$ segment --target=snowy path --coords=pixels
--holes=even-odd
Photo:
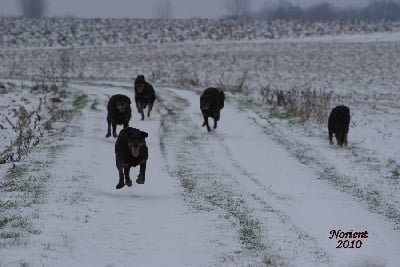
[[[212,265],[212,250],[208,250],[208,238],[212,238],[208,233],[207,226],[198,222],[197,214],[189,214],[181,198],[179,184],[164,172],[163,161],[160,157],[158,137],[159,118],[155,112],[153,118],[141,124],[135,115],[130,125],[151,133],[147,140],[151,159],[148,164],[147,178],[144,186],[134,184],[133,188],[126,188],[116,191],[115,186],[118,180],[117,171],[115,165],[114,140],[104,138],[106,127],[104,104],[116,89],[92,88],[86,92],[90,97],[99,99],[101,111],[85,110],[80,118],[82,129],[62,158],[58,162],[59,167],[54,170],[55,183],[49,198],[52,203],[48,205],[47,214],[43,219],[43,231],[40,237],[44,245],[44,252],[34,251],[27,259],[38,257],[35,265],[43,261],[45,266],[160,266],[161,262],[165,266],[189,266],[193,264],[204,266]],[[132,177],[137,176],[138,170],[132,169]],[[64,250],[67,255],[62,255],[59,250]]]
[[[275,251],[269,256],[278,257],[277,262],[284,258],[284,265],[305,266],[320,266],[325,264],[344,265],[387,264],[387,266],[395,266],[399,258],[397,254],[400,243],[400,232],[392,230],[393,226],[372,214],[348,196],[334,189],[325,181],[320,180],[311,170],[294,159],[285,149],[268,138],[260,127],[243,114],[241,114],[228,105],[224,110],[218,130],[205,138],[195,133],[188,133],[191,142],[185,146],[190,148],[196,171],[207,170],[206,166],[201,166],[197,157],[198,151],[206,150],[205,155],[212,155],[210,160],[205,160],[206,165],[211,161],[217,168],[217,174],[212,176],[213,183],[223,183],[218,176],[228,176],[227,184],[218,186],[220,196],[226,194],[226,188],[231,186],[240,209],[246,209],[247,215],[258,227],[261,234],[260,247]],[[337,242],[328,238],[330,230],[340,230],[346,231],[369,232],[369,238],[363,241],[362,249],[336,249]],[[185,125],[187,129],[195,128],[202,119],[198,108],[198,97],[187,91],[173,91],[184,99],[189,100],[188,107],[180,114],[189,114],[190,118],[178,120],[191,122]],[[206,191],[214,190],[215,185],[203,185]],[[200,181],[202,174],[192,180]],[[225,209],[230,213],[229,203]],[[229,192],[223,199],[229,199]],[[187,156],[183,163],[191,159]]]
[[[73,85],[89,94],[89,99],[99,102],[99,111],[87,107],[77,122],[78,132],[62,142],[68,147],[56,160],[48,195],[48,201],[39,207],[39,215],[35,222],[41,229],[40,235],[33,235],[23,254],[17,249],[10,248],[0,251],[0,266],[19,266],[25,263],[31,266],[261,266],[395,266],[400,260],[400,232],[393,229],[393,225],[364,207],[317,176],[310,168],[300,163],[281,146],[265,135],[262,128],[229,104],[224,107],[218,129],[210,133],[201,127],[202,120],[198,106],[198,97],[195,93],[169,88],[157,88],[159,100],[151,118],[139,122],[139,115],[134,111],[130,125],[148,132],[149,157],[146,184],[115,190],[117,179],[114,154],[114,140],[104,138],[106,128],[105,105],[110,95],[118,93],[132,94],[116,87]],[[331,230],[369,232],[360,249],[337,249],[337,240],[328,238]],[[132,178],[139,170],[133,169]]]

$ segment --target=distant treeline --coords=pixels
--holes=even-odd
[[[326,2],[306,8],[295,5],[287,1],[281,1],[279,5],[274,7],[265,7],[254,13],[249,13],[241,18],[274,19],[283,19],[318,20],[351,20],[355,19],[378,20],[384,19],[389,20],[393,20],[400,19],[400,3],[392,1],[374,1],[363,7],[352,7],[340,8]],[[234,19],[236,17],[228,16],[228,18]]]

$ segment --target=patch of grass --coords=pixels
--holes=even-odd
[[[262,260],[262,264],[266,266],[267,267],[287,266],[281,258],[277,256],[271,255],[264,255]]]
[[[0,210],[9,210],[17,207],[17,202],[13,200],[14,201],[8,200],[6,201],[0,200]],[[1,227],[1,222],[0,224],[0,229]]]
[[[14,164],[8,171],[4,177],[3,181],[0,188],[0,196],[4,195],[11,199],[4,201],[0,201],[1,216],[0,225],[1,235],[0,242],[0,247],[12,245],[16,242],[18,238],[24,234],[25,232],[32,233],[29,215],[20,216],[14,215],[20,213],[25,208],[31,209],[31,207],[43,201],[45,193],[45,185],[50,176],[48,175],[32,176],[28,176],[32,169],[38,167],[38,165],[32,166],[28,164],[22,164],[16,165]],[[4,239],[12,240],[12,242],[6,241]]]
[[[195,190],[196,186],[196,182],[192,179],[185,179],[183,178],[179,181],[181,181],[181,184],[184,189],[189,193],[191,193]],[[182,174],[178,174],[178,177],[184,177],[180,175]]]
[[[391,171],[390,172],[390,178],[395,179],[400,179],[400,166],[396,161],[391,159],[391,160],[388,161],[386,165]]]
[[[3,239],[16,239],[20,237],[21,236],[18,232],[12,231],[7,231],[9,232],[4,232],[0,233],[0,237]]]
[[[13,180],[18,179],[20,177],[27,171],[28,167],[26,165],[20,164],[13,164],[12,168],[10,168],[8,172],[6,177],[8,177],[12,179]]]
[[[259,222],[246,216],[240,222],[239,238],[241,242],[241,243],[245,245],[246,249],[251,250],[256,250],[263,249],[264,245],[260,242],[259,234],[256,232],[260,229]]]
[[[259,108],[265,107],[265,103],[260,101],[255,100],[250,98],[241,97],[233,100],[236,100],[239,105],[238,106],[239,109],[243,111],[253,110],[251,109],[254,108],[254,107]]]
[[[391,170],[392,178],[394,178],[399,179],[400,177],[400,166],[398,166]]]
[[[84,94],[80,94],[73,99],[73,103],[70,101],[54,102],[47,96],[40,98],[39,104],[34,111],[30,112],[24,108],[20,108],[15,126],[18,137],[12,143],[0,156],[0,163],[7,164],[7,171],[1,180],[0,187],[0,248],[15,246],[21,246],[23,241],[21,238],[26,235],[41,233],[40,231],[33,229],[31,224],[32,220],[39,217],[39,213],[35,210],[36,205],[42,203],[46,195],[46,187],[51,175],[47,171],[56,156],[63,147],[59,145],[60,139],[62,142],[64,130],[72,128],[69,126],[57,126],[54,122],[67,122],[76,114],[78,114],[80,109],[87,105],[88,100],[88,96]],[[50,91],[61,96],[65,96],[70,95],[64,90],[53,87]],[[47,92],[47,87],[44,86],[36,88],[32,93],[42,94],[42,92]],[[41,152],[41,156],[37,157],[27,157],[33,151]],[[72,201],[78,200],[81,196],[74,195]],[[47,155],[42,156],[43,152]],[[20,214],[23,216],[16,216]]]
[[[264,102],[276,108],[278,107],[287,111],[281,113],[301,118],[304,121],[311,120],[321,124],[326,123],[330,109],[333,96],[333,91],[327,91],[324,89],[316,90],[307,85],[302,88],[293,87],[287,90],[277,89],[279,87],[268,85],[260,90]]]
[[[83,109],[88,103],[89,98],[87,94],[83,94],[75,96],[73,103],[73,107],[77,109]]]
[[[279,119],[291,119],[295,118],[295,114],[287,111],[288,110],[281,109],[274,107],[273,107],[269,109],[269,113],[271,117]]]
[[[1,219],[0,222],[0,228],[4,228],[6,225],[12,221],[12,218],[3,218],[5,219]]]
[[[204,196],[207,201],[214,206],[222,209],[227,213],[225,218],[228,219],[230,218],[237,222],[239,229],[239,239],[241,243],[245,249],[251,251],[264,250],[265,246],[262,242],[260,237],[261,229],[260,222],[252,217],[247,206],[243,199],[239,196],[234,196],[233,192],[230,192],[225,189],[224,193],[222,195],[220,192],[208,193]],[[215,188],[222,188],[222,187],[215,182]]]
[[[53,121],[51,120],[47,120],[44,124],[44,128],[47,132],[48,131],[52,129]]]
[[[16,216],[16,218],[15,216],[11,222],[11,226],[14,228],[28,228],[29,224],[27,218],[23,217]]]

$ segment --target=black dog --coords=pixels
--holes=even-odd
[[[200,98],[200,108],[203,115],[204,120],[203,127],[206,126],[208,131],[211,131],[210,127],[208,123],[208,117],[212,117],[214,120],[214,129],[218,128],[217,127],[217,121],[219,121],[220,117],[220,111],[224,106],[224,101],[225,97],[224,92],[220,89],[210,87],[206,89],[203,93]]]
[[[349,129],[350,119],[350,111],[348,107],[347,106],[339,105],[341,106],[336,106],[331,112],[329,116],[328,123],[329,139],[331,144],[333,144],[333,134],[335,134],[337,145],[341,146],[345,145],[346,147],[348,142],[347,137]]]
[[[115,145],[116,160],[116,164],[119,174],[119,181],[117,185],[116,184],[116,189],[120,189],[126,185],[129,187],[132,186],[132,181],[129,176],[130,168],[140,165],[140,170],[136,180],[137,184],[145,184],[145,178],[146,164],[148,157],[148,149],[146,145],[145,138],[148,137],[148,133],[144,132],[132,127],[128,127],[128,128],[121,130]]]
[[[123,128],[127,128],[129,124],[129,121],[131,117],[131,108],[130,106],[131,102],[130,98],[124,95],[117,94],[112,96],[109,101],[107,107],[107,121],[108,125],[107,132],[105,137],[107,138],[111,136],[111,126],[112,124],[113,137],[117,137],[116,128],[117,125],[123,125]]]
[[[155,93],[154,89],[152,85],[146,81],[143,75],[138,75],[136,79],[135,80],[135,101],[138,112],[141,114],[141,120],[144,120],[144,111],[143,111],[148,105],[148,110],[147,115],[149,118],[155,99]]]

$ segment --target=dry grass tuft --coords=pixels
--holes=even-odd
[[[275,107],[282,107],[289,113],[294,116],[300,117],[303,121],[311,120],[321,124],[326,123],[330,110],[331,104],[333,97],[333,90],[328,91],[325,89],[314,89],[309,86],[302,88],[294,87],[288,90],[279,89],[275,86],[268,85],[261,89],[262,100]]]

